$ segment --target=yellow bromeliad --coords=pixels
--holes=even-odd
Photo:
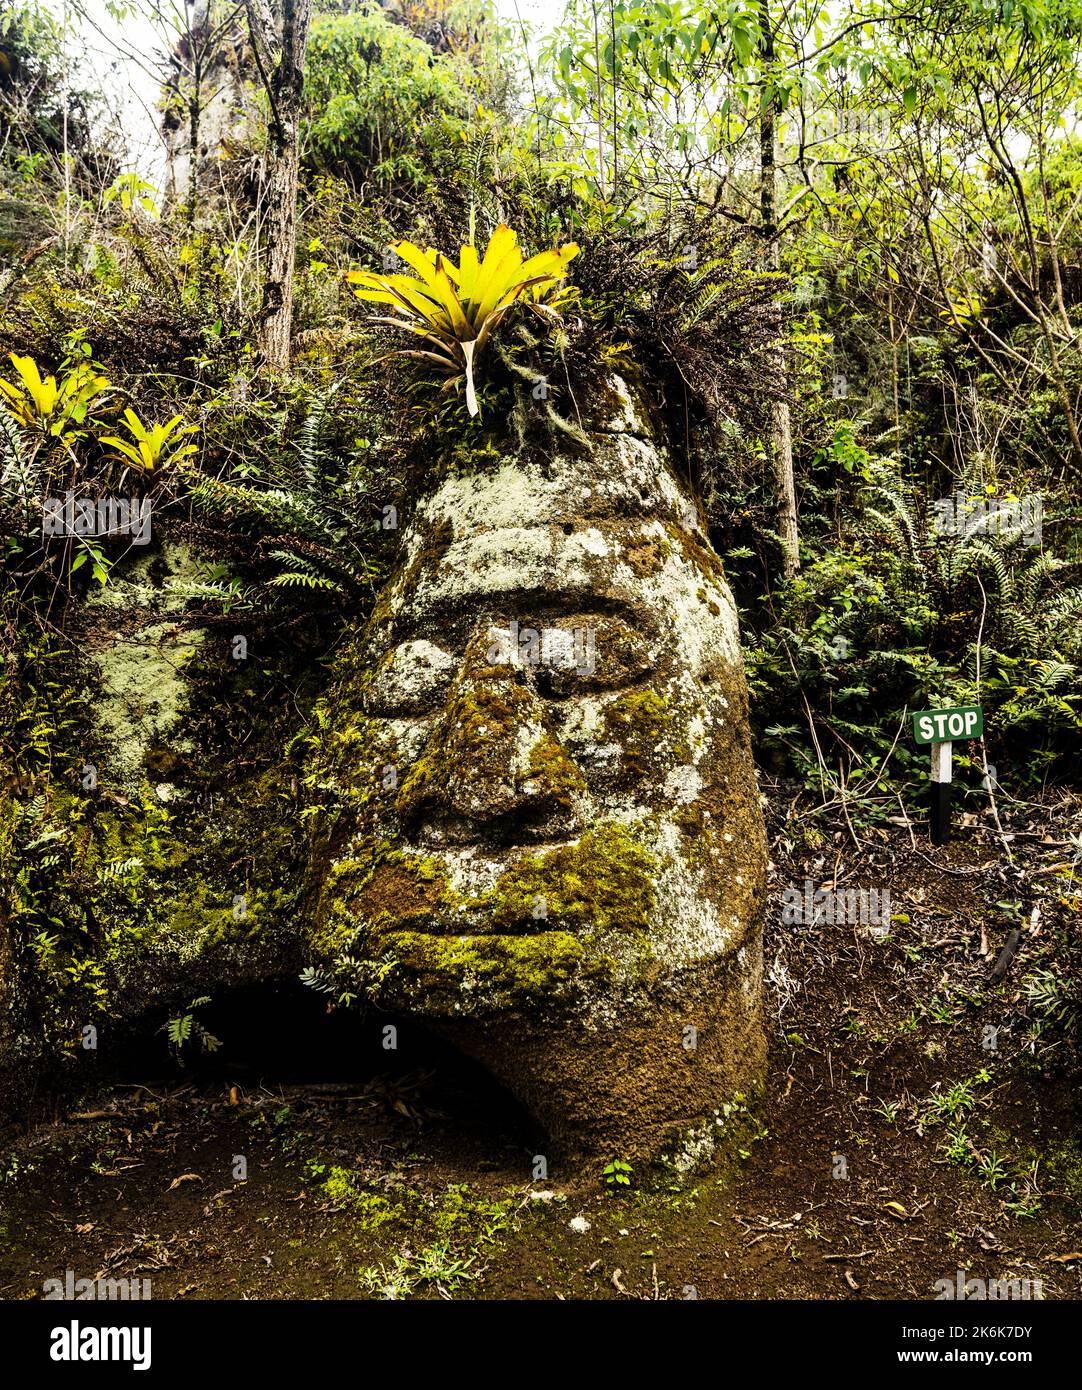
[[[48,375],[43,378],[33,357],[10,353],[10,358],[15,370],[17,381],[0,378],[0,402],[22,427],[29,429],[40,429],[54,436],[60,437],[70,426],[82,424],[88,414],[100,401],[110,384],[106,378],[96,373],[89,363],[78,363],[58,382],[56,377]]]
[[[543,303],[566,276],[568,264],[579,252],[574,242],[524,259],[516,233],[502,223],[493,233],[482,258],[473,244],[461,246],[459,263],[433,249],[425,250],[405,240],[389,247],[416,275],[383,275],[361,271],[348,273],[358,299],[391,306],[395,315],[372,320],[414,333],[428,345],[425,349],[400,349],[401,354],[438,364],[446,376],[444,391],[465,384],[467,407],[471,416],[479,414],[474,377],[474,365],[488,338],[511,308],[520,301],[553,324],[559,317],[552,303]]]
[[[130,443],[115,436],[105,436],[100,440],[101,444],[112,446],[120,456],[144,472],[151,472],[158,468],[176,464],[196,451],[196,445],[181,440],[198,429],[193,425],[181,426],[181,416],[177,415],[167,422],[147,428],[133,409],[129,408],[124,411],[125,424],[132,436]]]

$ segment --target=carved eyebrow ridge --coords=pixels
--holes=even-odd
[[[548,594],[540,604],[534,590],[505,590],[495,594],[472,596],[466,605],[461,599],[439,599],[422,613],[401,614],[393,620],[385,650],[389,651],[407,641],[425,639],[447,650],[449,639],[460,649],[479,621],[487,620],[494,626],[504,627],[516,618],[521,627],[540,629],[570,618],[580,619],[583,625],[593,620],[607,618],[622,621],[637,633],[642,626],[643,612],[628,600],[617,594],[569,593],[555,597]]]

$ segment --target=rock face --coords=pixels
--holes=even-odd
[[[582,404],[587,433],[548,449],[489,450],[437,470],[411,514],[397,566],[367,622],[345,638],[313,711],[281,696],[315,680],[324,643],[244,646],[243,618],[192,613],[187,604],[212,562],[166,536],[71,617],[67,667],[87,719],[44,798],[21,799],[0,783],[0,857],[26,866],[10,922],[0,921],[0,1110],[10,1109],[57,1057],[80,1058],[88,1024],[106,1047],[127,1028],[150,1036],[197,997],[296,978],[310,964],[314,983],[424,1024],[482,1062],[548,1129],[553,1154],[647,1157],[757,1081],[762,1068],[760,915],[766,859],[733,600],[695,512],[629,389],[612,379]]]
[[[213,194],[221,179],[221,161],[247,144],[258,105],[251,84],[259,77],[252,62],[243,24],[225,27],[216,45],[207,47],[213,26],[208,6],[197,0],[186,0],[188,32],[179,37],[172,58],[173,73],[161,94],[162,117],[161,130],[166,149],[166,168],[170,197],[185,198],[192,192],[192,179],[207,186],[203,192]],[[194,72],[200,71],[198,117],[194,131],[196,142],[194,147],[190,104],[195,85]]]
[[[313,760],[310,779],[339,793],[348,812],[316,846],[310,945],[317,962],[383,1008],[420,1017],[492,1071],[546,1127],[558,1153],[643,1156],[754,1084],[762,1070],[760,915],[767,851],[749,740],[736,611],[718,559],[627,387],[614,379],[597,396],[586,449],[574,445],[543,458],[522,453],[447,472],[416,508],[394,572],[368,626],[339,662],[326,739]]]
[[[160,1027],[197,997],[299,975],[303,965],[300,909],[305,879],[304,837],[293,773],[280,750],[296,729],[273,703],[263,667],[281,666],[280,655],[257,645],[248,660],[238,661],[234,620],[199,617],[187,610],[190,586],[210,577],[215,562],[181,540],[157,537],[154,544],[116,568],[108,583],[65,614],[65,642],[51,662],[50,704],[42,715],[28,698],[23,729],[43,720],[53,769],[40,794],[31,794],[15,769],[0,768],[0,1121],[31,1116],[32,1098],[54,1082],[96,1084],[100,1062],[129,1040],[139,1040],[152,1067],[165,1059]]]

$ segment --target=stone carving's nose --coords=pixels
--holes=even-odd
[[[574,808],[576,794],[585,790],[584,779],[548,724],[543,703],[533,691],[524,668],[509,660],[495,660],[489,635],[482,631],[471,641],[445,707],[419,760],[404,780],[396,803],[400,816],[412,827],[428,823],[453,836],[481,825],[493,833],[540,838],[565,832],[577,823]]]

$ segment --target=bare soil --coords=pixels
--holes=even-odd
[[[426,1065],[335,1066],[306,1078],[261,1071],[258,1058],[189,1073],[165,1067],[160,1047],[142,1077],[129,1074],[15,1138],[0,1159],[0,1298],[37,1299],[47,1278],[150,1278],[155,1298],[569,1298],[934,1299],[939,1279],[1036,1279],[1046,1300],[1082,1297],[1082,1134],[1076,1016],[1082,899],[1077,895],[1067,833],[1078,828],[1078,800],[1061,794],[1012,813],[1005,842],[987,815],[965,816],[955,844],[932,850],[921,829],[900,823],[825,832],[821,815],[772,802],[776,901],[786,886],[890,889],[893,920],[885,935],[860,924],[782,923],[774,902],[767,931],[767,978],[773,1043],[766,1091],[724,1116],[718,1155],[696,1171],[633,1173],[630,1188],[610,1192],[601,1171],[534,1173],[543,1143],[494,1087],[442,1054]],[[1015,954],[1002,956],[1013,927],[1019,929]]]

